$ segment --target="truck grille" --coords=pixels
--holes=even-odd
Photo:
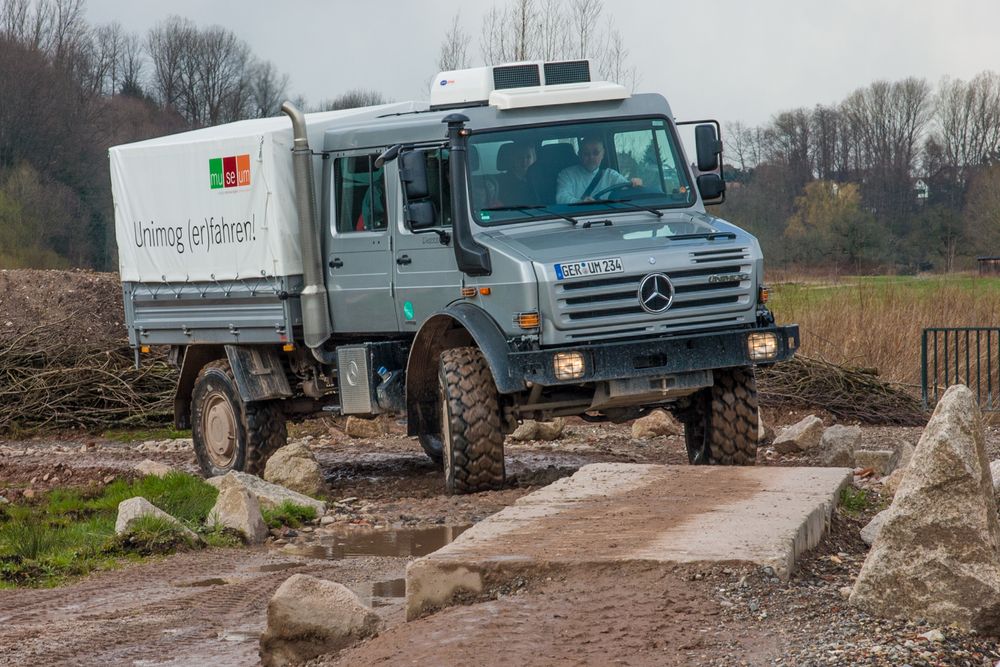
[[[696,251],[689,253],[690,267],[664,271],[674,286],[675,294],[670,308],[662,314],[649,314],[640,307],[637,294],[639,284],[646,274],[618,275],[555,285],[558,318],[566,329],[584,326],[636,324],[667,320],[682,328],[689,328],[692,320],[716,319],[724,313],[748,308],[753,278],[710,282],[710,277],[734,274],[751,274],[752,270],[747,248],[738,247],[707,251]]]

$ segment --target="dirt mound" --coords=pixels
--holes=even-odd
[[[110,347],[127,344],[127,336],[121,287],[117,273],[102,273],[79,269],[78,270],[0,270],[0,339],[22,335],[42,327],[52,326],[61,328],[65,341],[88,345],[95,344]]]

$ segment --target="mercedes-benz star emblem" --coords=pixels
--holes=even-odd
[[[641,307],[647,312],[656,314],[664,312],[670,307],[674,294],[674,288],[668,277],[660,272],[646,275],[639,284],[638,297]]]

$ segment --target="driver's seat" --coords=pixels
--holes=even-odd
[[[572,145],[567,143],[544,144],[538,149],[536,162],[529,169],[526,176],[540,199],[540,203],[547,204],[555,202],[558,174],[565,168],[578,163],[577,157]]]

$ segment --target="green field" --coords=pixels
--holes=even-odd
[[[921,332],[925,327],[1000,326],[1000,277],[981,278],[970,273],[947,276],[909,276],[841,277],[834,279],[786,279],[772,283],[769,304],[779,323],[798,323],[801,328],[802,344],[801,353],[836,363],[877,369],[884,378],[915,386],[919,381]]]

